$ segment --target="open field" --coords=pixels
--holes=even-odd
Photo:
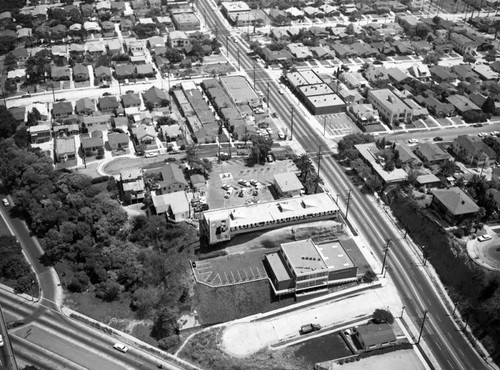
[[[311,369],[315,363],[321,362],[344,357],[352,355],[352,353],[338,332],[333,333],[310,339],[305,342],[293,346],[293,348],[297,348],[296,354],[304,359],[310,365]]]

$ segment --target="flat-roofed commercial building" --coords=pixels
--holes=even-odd
[[[235,235],[261,230],[276,228],[293,224],[326,219],[336,219],[338,215],[338,206],[328,193],[321,193],[291,198],[224,209],[211,210],[203,212],[200,222],[200,234],[210,245],[230,240]]]
[[[282,244],[280,250],[266,255],[265,262],[266,268],[274,290],[277,295],[293,293],[297,295],[326,290],[327,286],[356,280],[358,271],[357,267],[352,261],[343,247],[340,241],[331,242],[318,245],[309,239]]]
[[[274,175],[274,185],[279,196],[282,197],[292,197],[297,196],[301,194],[301,192],[304,188],[302,184],[295,173],[288,172],[290,173],[283,173]]]

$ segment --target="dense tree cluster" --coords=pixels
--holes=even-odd
[[[30,268],[22,253],[22,249],[16,238],[12,236],[0,236],[0,276],[3,278],[14,282],[14,288],[16,292],[21,293],[28,292],[34,284],[35,277]]]
[[[5,139],[0,144],[0,178],[14,197],[17,212],[23,215],[34,234],[38,237],[45,253],[42,258],[45,263],[52,265],[62,262],[71,268],[66,287],[73,292],[85,292],[90,288],[102,301],[112,301],[122,297],[130,298],[130,308],[136,311],[138,317],[156,319],[155,337],[175,335],[174,324],[177,313],[176,306],[186,300],[188,291],[185,276],[189,266],[186,262],[186,253],[191,253],[198,239],[188,225],[167,223],[165,217],[155,216],[149,217],[139,216],[129,220],[125,211],[115,198],[115,193],[107,191],[114,188],[114,182],[94,184],[90,177],[76,172],[54,170],[50,158],[35,150],[19,148],[13,139]],[[8,269],[19,270],[22,274],[27,272],[10,262],[3,273],[9,273]],[[169,307],[169,320],[166,312],[160,311],[165,306]]]

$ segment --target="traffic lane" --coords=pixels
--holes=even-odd
[[[55,298],[56,292],[55,288],[58,283],[53,277],[51,271],[52,267],[46,266],[40,262],[40,258],[43,254],[43,250],[35,241],[35,237],[30,236],[30,232],[25,223],[21,219],[11,216],[12,206],[0,210],[4,219],[9,225],[23,247],[23,250],[38,278],[38,281],[43,298],[47,299],[47,304],[57,309],[57,307],[53,302]]]

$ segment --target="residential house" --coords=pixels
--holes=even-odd
[[[142,169],[138,168],[134,168],[127,170],[122,170],[120,173],[120,178],[121,198],[126,202],[132,203],[136,203],[142,201],[145,197],[146,193]]]
[[[107,135],[108,139],[108,144],[112,151],[123,150],[127,150],[129,147],[129,137],[126,133],[112,132]]]
[[[155,71],[152,65],[152,64],[147,63],[149,64],[140,64],[136,66],[136,69],[137,77],[142,78],[148,77],[149,78],[153,78],[155,75]]]
[[[369,86],[369,82],[365,79],[361,73],[357,72],[345,72],[341,74],[340,75],[340,80],[348,86],[348,87],[353,89],[358,88],[364,88]]]
[[[57,24],[57,25],[51,28],[51,38],[55,40],[60,40],[66,37],[67,33],[67,27],[63,24]]]
[[[352,104],[348,109],[348,114],[351,113],[355,121],[359,124],[363,126],[374,124],[380,124],[379,114],[377,110],[373,106],[372,104]]]
[[[417,176],[416,181],[419,187],[422,187],[428,189],[439,187],[442,183],[440,178],[435,175],[431,173],[429,174],[425,174]]]
[[[17,62],[20,63],[24,63],[28,58],[29,57],[27,49],[22,47],[18,47],[20,48],[17,48],[12,51],[12,55],[15,57]]]
[[[155,209],[157,215],[164,214],[171,220],[177,222],[185,221],[191,217],[191,205],[188,199],[186,192],[182,191],[178,191],[170,193],[158,195],[152,197],[153,205]]]
[[[154,86],[152,86],[152,87],[144,92],[143,94],[144,104],[151,103],[154,107],[158,107],[162,105],[163,101],[168,100],[166,93],[162,90]]]
[[[126,18],[120,20],[120,29],[122,32],[129,31],[133,30],[134,26],[134,24],[130,19]]]
[[[449,38],[450,43],[451,43],[456,51],[462,55],[469,54],[474,54],[477,50],[479,43],[475,41],[463,34],[454,32],[451,32]]]
[[[101,23],[101,27],[103,34],[104,37],[112,37],[116,36],[115,26],[114,23],[113,23],[109,21],[104,21]]]
[[[452,104],[457,112],[462,115],[465,112],[473,110],[477,111],[481,111],[481,108],[479,107],[471,101],[466,97],[462,95],[456,94],[452,94],[454,95],[450,95],[445,99],[448,103]]]
[[[115,97],[111,96],[102,96],[104,97],[99,97],[98,101],[98,105],[100,109],[103,113],[112,113],[119,108],[120,108],[120,104]]]
[[[279,50],[271,50],[266,47],[262,49],[262,52],[264,56],[264,60],[269,64],[273,64],[291,60],[293,60],[293,56],[289,51],[285,49]]]
[[[75,139],[72,135],[68,137],[59,137],[55,139],[55,157],[57,162],[65,162],[69,160],[74,160],[76,157],[76,150]]]
[[[274,187],[276,190],[279,197],[286,198],[297,196],[300,196],[304,188],[302,184],[294,172],[289,172],[287,173],[274,174]]]
[[[61,81],[65,80],[69,81],[71,77],[71,69],[68,67],[61,67],[52,65],[51,68],[51,76],[52,80],[57,81]]]
[[[451,82],[457,79],[458,77],[456,74],[451,71],[449,67],[448,67],[437,65],[438,66],[434,66],[429,69],[431,74],[437,82]]]
[[[97,130],[90,133],[90,135],[86,134],[81,134],[81,142],[82,148],[86,156],[93,156],[98,154],[99,150],[104,150],[104,146],[103,135],[102,131]]]
[[[166,43],[164,38],[159,36],[155,36],[148,39],[147,40],[147,46],[151,51],[152,53],[156,53],[156,49],[160,49],[164,52]]]
[[[467,64],[458,64],[460,65],[455,65],[451,67],[452,72],[456,74],[461,81],[467,81],[471,79],[477,78],[477,74],[475,74],[472,70],[472,66]]]
[[[157,135],[155,130],[153,126],[142,124],[141,123],[138,127],[134,127],[133,126],[132,131],[138,143],[144,145],[148,146],[156,144],[156,139]]]
[[[75,136],[79,134],[80,132],[79,125],[76,123],[66,123],[60,124],[56,123],[52,128],[55,137],[60,137]]]
[[[388,73],[387,70],[384,66],[371,64],[364,72],[364,76],[369,82],[373,83],[381,81],[388,81],[389,79]]]
[[[37,144],[50,141],[52,137],[52,125],[48,122],[39,122],[37,125],[28,127],[28,131],[30,136],[30,143]]]
[[[122,103],[124,108],[126,108],[135,107],[140,108],[141,104],[141,100],[139,94],[133,93],[128,93],[121,96]]]
[[[411,76],[407,74],[400,69],[396,67],[392,67],[394,68],[388,68],[387,71],[388,76],[390,81],[397,83],[399,83],[409,78],[411,78]]]
[[[448,103],[444,103],[438,100],[432,96],[425,98],[421,96],[414,98],[420,103],[426,106],[430,113],[439,118],[450,117],[456,115],[456,111],[453,105]]]
[[[109,114],[101,114],[103,115],[88,116],[82,117],[81,123],[83,128],[89,133],[96,131],[108,131],[111,127],[111,120],[112,116]]]
[[[483,64],[472,65],[472,70],[484,81],[497,81],[499,77],[499,73],[498,73],[491,69],[489,65]]]
[[[199,174],[194,174],[190,176],[190,182],[194,192],[197,192],[201,194],[205,194],[207,189],[207,184],[206,180],[204,176]]]
[[[126,64],[115,65],[115,70],[116,78],[119,80],[130,79],[135,77],[135,66],[131,64],[128,63]]]
[[[459,135],[452,143],[452,151],[467,164],[478,167],[489,167],[491,162],[494,162],[496,158],[496,154],[494,150],[483,142],[480,138],[464,135]]]
[[[51,52],[53,57],[55,57],[66,58],[68,53],[68,46],[66,45],[53,45],[51,48]],[[66,68],[64,67],[57,67],[60,68]]]
[[[375,143],[370,143],[366,144],[361,144],[355,145],[356,150],[360,153],[361,158],[371,167],[376,175],[377,175],[384,185],[396,184],[404,181],[407,179],[408,175],[404,169],[400,168],[395,168],[390,171],[386,168],[383,160],[380,160],[380,150],[376,147]]]
[[[173,31],[169,33],[168,38],[168,43],[171,48],[182,49],[186,46],[191,44],[191,42],[188,36],[185,32],[176,30],[178,31]]]
[[[429,143],[419,143],[414,149],[414,153],[425,163],[429,165],[439,165],[445,162],[452,160],[452,156],[439,147],[438,145]]]
[[[76,101],[75,108],[76,114],[85,116],[92,115],[95,111],[96,110],[95,103],[92,99],[88,98],[83,98]]]
[[[107,48],[110,53],[115,54],[119,54],[123,52],[123,48],[122,44],[119,39],[113,38],[114,39],[106,40],[106,42]]]
[[[86,52],[93,56],[97,56],[105,53],[106,51],[106,47],[105,43],[92,41],[93,42],[89,42],[85,43]]]
[[[19,106],[17,107],[12,107],[8,108],[8,110],[12,115],[16,121],[20,122],[25,121],[26,117],[26,107],[24,106]],[[42,116],[42,120],[47,120],[48,118],[48,114],[43,117]],[[46,107],[45,110],[46,112]]]
[[[129,126],[129,122],[127,117],[119,116],[117,117],[113,117],[113,126],[118,129],[120,129],[124,131],[128,131]]]
[[[396,146],[396,151],[398,152],[399,158],[399,159],[404,167],[405,168],[409,169],[418,170],[422,168],[422,162],[412,151],[410,147],[405,144],[400,144]]]
[[[73,112],[73,107],[71,103],[72,102],[63,101],[61,102],[55,102],[53,105],[52,114],[55,119],[65,118],[70,116]]]
[[[378,324],[370,323],[365,325],[361,325],[355,328],[354,335],[364,351],[370,351],[392,346],[396,344],[397,339],[390,325],[386,323],[380,323]]]
[[[488,98],[488,96],[484,95],[479,92],[475,91],[477,92],[470,93],[468,97],[470,101],[471,101],[479,107],[481,107],[481,109]]]
[[[474,219],[479,211],[479,208],[476,204],[463,190],[458,187],[454,187],[446,189],[436,189],[432,191],[433,197],[431,207],[437,210],[446,221],[452,225],[457,225],[464,221]]]
[[[101,83],[107,84],[107,83],[111,82],[112,78],[112,72],[110,67],[102,66],[100,66],[94,69],[94,71],[95,79]]]
[[[183,133],[179,124],[174,124],[172,125],[161,125],[160,128],[162,132],[164,138],[166,142],[170,142],[180,140],[184,137]]]
[[[89,80],[89,71],[87,66],[79,63],[73,67],[73,77],[75,82],[78,82],[85,81]]]
[[[169,163],[162,167],[160,171],[161,180],[159,182],[161,194],[166,194],[180,191],[184,191],[188,186],[188,184],[184,177],[183,171],[181,169],[178,165]]]

